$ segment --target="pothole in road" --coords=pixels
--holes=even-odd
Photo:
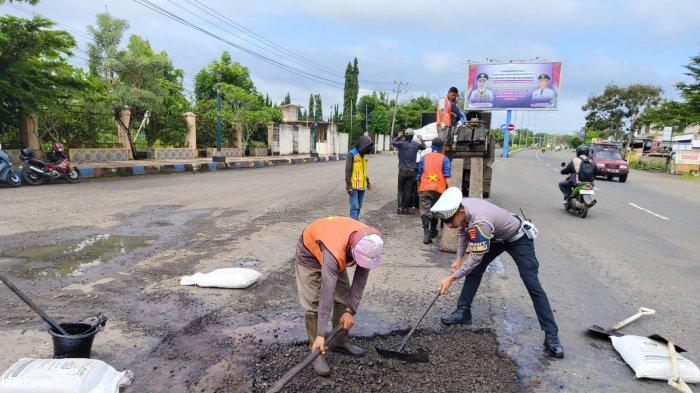
[[[147,245],[149,241],[156,239],[156,237],[148,236],[132,236],[105,234],[95,234],[81,239],[65,241],[55,244],[24,249],[8,255],[4,258],[0,258],[0,270],[8,272],[20,277],[27,278],[42,276],[58,277],[71,275],[78,276],[91,267],[96,266],[109,259],[129,252]]]
[[[332,370],[331,378],[321,378],[315,375],[312,366],[308,367],[287,385],[285,392],[436,392],[454,392],[458,391],[481,392],[524,392],[530,390],[518,380],[517,366],[500,353],[494,333],[489,330],[470,330],[464,327],[452,327],[437,331],[418,331],[409,344],[408,351],[423,351],[429,354],[430,361],[426,363],[411,364],[392,359],[381,358],[374,350],[375,346],[383,348],[393,347],[399,343],[405,332],[367,338],[351,338],[352,342],[366,349],[366,355],[361,359],[328,352],[327,359]],[[253,379],[251,391],[264,393],[274,382],[307,356],[309,352],[306,343],[296,345],[273,345],[262,347],[255,352],[255,359],[249,366],[249,372]]]

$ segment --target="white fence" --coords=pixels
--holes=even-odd
[[[273,134],[273,154],[286,155],[293,154],[294,150],[294,125],[280,124],[275,130]]]
[[[311,149],[311,128],[304,126],[298,126],[294,134],[295,139],[296,139],[294,152],[297,154],[306,154],[310,153]]]

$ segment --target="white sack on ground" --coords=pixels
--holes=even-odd
[[[630,367],[634,370],[637,378],[647,378],[665,380],[671,379],[672,373],[672,369],[670,361],[670,353],[666,344],[644,337],[632,335],[625,335],[621,337],[611,336],[612,344],[616,350]],[[683,380],[688,383],[696,383],[700,382],[700,369],[691,361],[678,354],[677,361],[680,374]]]
[[[261,273],[253,269],[243,268],[221,268],[208,273],[196,273],[190,276],[183,276],[179,284],[184,286],[195,285],[202,287],[212,287],[232,289],[241,289],[246,288],[255,283],[260,278]]]
[[[120,387],[130,384],[133,377],[132,371],[119,372],[104,362],[96,359],[42,359],[22,358],[6,370],[0,377],[0,392],[7,393],[118,393]]]

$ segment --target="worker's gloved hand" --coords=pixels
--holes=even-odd
[[[458,257],[452,262],[450,267],[451,273],[453,273],[461,266],[462,262],[462,258],[460,257]]]
[[[450,275],[442,280],[439,286],[440,294],[444,294],[449,288],[452,284],[454,280],[454,278]]]
[[[319,335],[320,336],[317,336],[313,344],[312,345],[311,351],[313,352],[316,348],[320,349],[320,354],[325,354],[326,350],[325,342],[325,338],[324,337]]]
[[[342,316],[340,320],[340,322],[344,330],[348,331],[354,326],[355,322],[355,317],[350,312],[346,311]]]

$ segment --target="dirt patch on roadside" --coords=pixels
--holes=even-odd
[[[517,366],[499,353],[495,336],[491,330],[472,330],[462,327],[452,327],[436,332],[424,331],[416,333],[412,341],[410,351],[423,351],[429,353],[430,363],[410,364],[391,359],[382,359],[374,350],[375,346],[386,348],[398,344],[405,332],[352,340],[367,350],[366,356],[360,359],[331,353],[327,357],[333,373],[330,378],[318,378],[310,365],[286,387],[285,392],[444,392],[468,391],[473,392],[524,392],[529,391],[517,378]],[[289,369],[304,359],[309,351],[304,343],[292,346],[274,345],[261,348],[255,355],[255,360],[249,364],[249,372],[252,378],[252,392],[264,392]]]

